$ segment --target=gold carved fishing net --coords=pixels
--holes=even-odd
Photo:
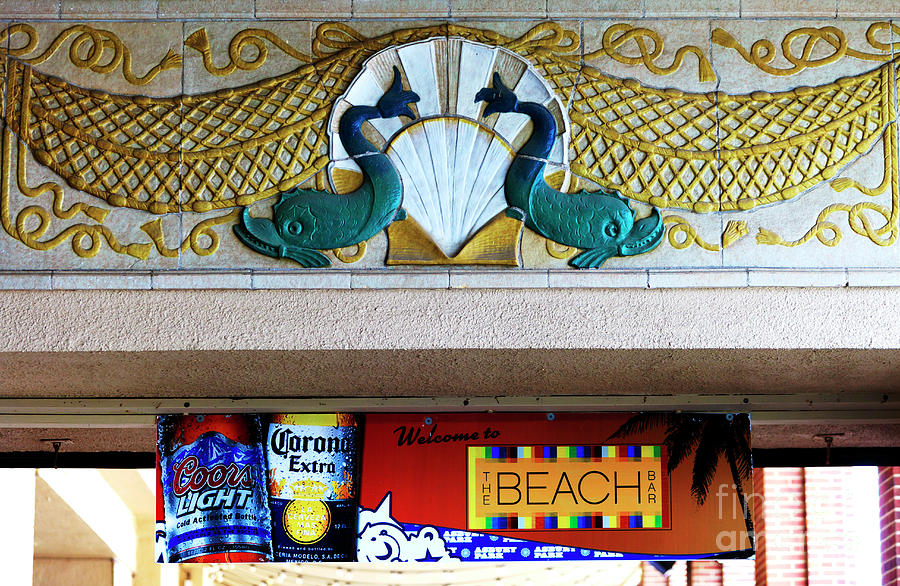
[[[578,65],[578,37],[550,22],[516,39],[451,24],[397,31],[368,40],[341,23],[321,27],[316,37],[316,62],[290,73],[242,87],[200,95],[160,98],[116,95],[75,86],[10,58],[7,121],[41,164],[51,168],[75,188],[106,200],[109,204],[162,213],[185,210],[204,211],[248,204],[292,188],[322,170],[328,161],[328,117],[332,103],[345,91],[366,58],[385,47],[450,34],[508,48],[528,59],[566,102],[571,94],[572,147],[569,164],[574,172],[634,199],[665,207],[697,211],[742,210],[790,198],[822,181],[874,145],[894,116],[892,62],[866,73],[813,88],[735,96],[719,93],[699,94],[651,88]]]
[[[697,94],[644,87],[632,80],[619,80],[585,68],[586,81],[577,87],[571,119],[578,128],[573,134],[573,170],[607,187],[615,187],[630,197],[662,207],[685,208],[700,212],[747,209],[790,198],[820,182],[831,178],[838,170],[871,147],[894,117],[892,63],[872,71],[817,87],[806,87],[777,93],[757,92],[747,95],[729,95],[722,93]]]

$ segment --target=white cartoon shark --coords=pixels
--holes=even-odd
[[[401,562],[416,561],[439,561],[452,559],[445,542],[436,528],[431,526],[422,527],[418,532],[408,532],[403,529],[402,525],[391,516],[391,494],[389,491],[375,510],[360,509],[358,526],[357,557],[358,561],[397,561]]]

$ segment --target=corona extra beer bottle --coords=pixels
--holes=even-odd
[[[349,414],[286,414],[272,416],[268,425],[267,442],[269,501],[273,523],[272,532],[274,561],[355,561],[358,508],[359,427],[356,416]]]
[[[160,416],[157,421],[166,531],[166,558],[168,562],[248,562],[271,561],[271,519],[266,501],[265,482],[265,465],[259,416],[249,415],[180,415],[176,416]]]

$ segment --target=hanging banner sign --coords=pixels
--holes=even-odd
[[[157,427],[162,489],[158,494],[163,501],[166,540],[165,555],[168,562],[202,562],[226,559],[248,562],[271,560],[271,523],[265,488],[265,464],[259,418],[252,415],[185,415],[159,417]]]
[[[191,415],[159,417],[159,476],[157,537],[160,562],[304,561],[363,561],[661,559],[747,557],[753,554],[749,417],[741,414],[625,413],[444,413],[436,414],[347,414]]]
[[[366,420],[363,448],[358,551],[360,561],[412,561],[430,559],[490,560],[605,559],[694,559],[718,556],[737,557],[752,555],[752,516],[747,506],[751,483],[749,416],[740,414],[626,413],[438,413],[430,414],[368,414]]]
[[[159,484],[156,495],[165,518],[157,521],[157,536],[163,527],[162,546],[157,547],[159,561],[200,563],[288,561],[352,561],[356,559],[356,540],[359,437],[356,416],[345,414],[240,415],[195,415],[159,416],[158,423]]]
[[[669,484],[663,473],[662,446],[555,446],[468,446],[468,530],[493,529],[516,530],[537,529],[614,529],[669,528]]]
[[[316,414],[312,415],[273,415],[268,418],[267,444],[269,503],[272,516],[273,558],[279,561],[355,561],[357,506],[355,490],[358,449],[358,429],[356,416],[347,414]]]

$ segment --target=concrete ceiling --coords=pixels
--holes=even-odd
[[[512,348],[508,349],[324,350],[200,350],[121,352],[0,352],[0,371],[7,373],[0,382],[0,398],[40,397],[72,398],[237,397],[422,397],[620,395],[855,393],[874,392],[900,395],[900,349],[584,349]]]

